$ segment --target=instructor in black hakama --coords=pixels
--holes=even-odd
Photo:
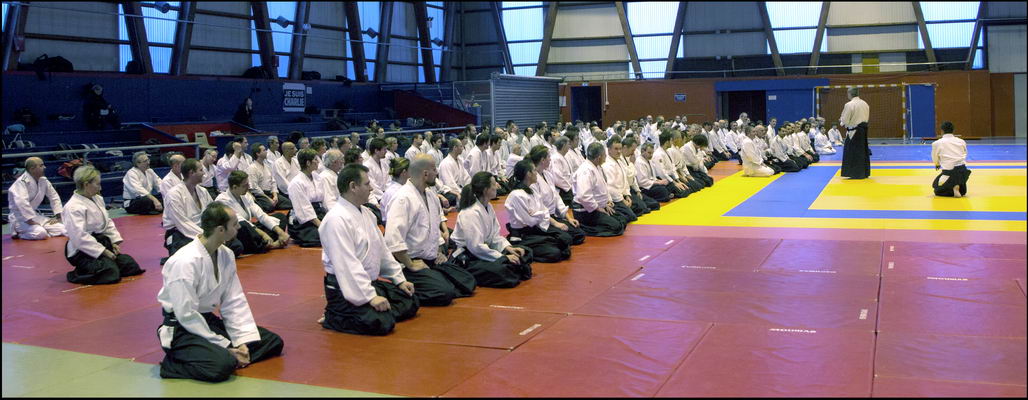
[[[849,88],[847,94],[850,101],[845,105],[840,118],[840,123],[847,128],[847,136],[845,140],[841,176],[853,179],[864,179],[870,177],[870,157],[871,153],[868,144],[867,136],[869,113],[869,105],[858,97],[858,88]]]

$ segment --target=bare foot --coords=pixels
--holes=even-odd
[[[953,196],[957,198],[963,197],[962,196],[959,189],[960,189],[960,185],[957,185],[953,187]]]

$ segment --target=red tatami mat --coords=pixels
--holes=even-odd
[[[163,319],[159,304],[152,304],[146,308],[108,318],[93,321],[44,335],[31,337],[20,343],[95,354],[119,358],[135,358],[160,349],[160,343],[156,332]]]
[[[779,330],[761,327],[715,324],[662,388],[656,396],[665,397],[866,397],[870,395],[875,339],[873,332],[823,329],[811,330]]]
[[[917,242],[887,241],[883,243],[886,256],[893,255],[899,256],[924,257],[984,258],[1011,259],[1026,260],[1026,244],[995,244],[973,243],[951,243]]]
[[[556,264],[533,264],[533,278],[510,289],[478,288],[473,297],[458,299],[454,303],[459,307],[478,307],[570,313],[623,279],[638,271],[641,267],[630,264],[611,265],[580,262]]]
[[[816,329],[821,328],[841,328],[868,331],[874,331],[877,303],[873,300],[852,300],[828,298],[786,297],[766,297],[747,294],[668,290],[656,290],[648,288],[626,287],[619,285],[602,294],[574,312],[580,314],[680,321],[698,321],[743,324],[767,327]]]
[[[675,267],[684,266],[712,267],[719,269],[755,270],[767,257],[781,240],[773,239],[719,238],[699,237],[693,237],[684,239],[657,257],[647,261],[645,265],[649,267],[664,266]]]
[[[624,249],[630,248],[637,249],[652,249],[667,250],[687,239],[683,236],[619,236],[615,237],[589,237],[586,242],[589,246],[604,247],[609,247],[613,246]]]
[[[995,384],[1024,385],[1028,377],[1026,370],[1028,346],[1024,337],[1012,338],[965,336],[954,336],[925,334],[880,332],[878,336],[875,363],[875,369],[877,377],[909,378]]]
[[[1025,337],[1028,311],[1025,298],[1011,280],[932,280],[925,278],[891,278],[883,280],[881,298],[879,332],[938,333],[943,334],[992,336]]]
[[[564,316],[560,314],[508,310],[459,307],[421,307],[416,317],[396,324],[395,329],[386,338],[432,343],[496,348],[509,350],[519,345],[550,326]],[[348,335],[325,329],[316,322],[324,313],[325,299],[313,299],[280,310],[258,319],[258,323],[271,329],[285,328],[317,333]]]
[[[760,267],[761,270],[822,271],[826,273],[836,273],[870,275],[880,275],[881,254],[882,242],[864,241],[797,240],[791,239],[785,239],[777,246]]]
[[[926,398],[949,397],[966,397],[971,398],[986,397],[1019,397],[1024,398],[1028,392],[1025,385],[1004,385],[916,379],[885,377],[875,377],[872,397],[917,397]]]
[[[524,397],[558,397],[579,396],[630,397],[653,396],[661,385],[709,329],[710,324],[635,320],[618,318],[571,316],[562,320],[475,376],[447,392],[444,396],[467,397],[488,397],[501,396]]]
[[[658,289],[735,293],[762,296],[816,297],[820,298],[876,300],[878,296],[879,279],[875,276],[810,273],[783,271],[743,271],[712,269],[716,267],[681,266],[679,267],[647,267],[617,285],[623,287],[636,287]]]
[[[937,256],[892,256],[886,253],[882,263],[882,275],[887,278],[901,276],[964,278],[1013,279],[1025,279],[1028,275],[1028,271],[1025,260],[1017,259],[961,258],[953,258]]]
[[[282,355],[236,371],[242,376],[395,395],[427,397],[440,395],[510,352],[506,350],[416,342],[377,337],[344,334],[332,331],[312,332],[287,329],[271,329],[282,337],[286,347]],[[158,361],[162,355],[153,355]]]

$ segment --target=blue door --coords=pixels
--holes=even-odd
[[[935,104],[935,86],[931,84],[913,84],[907,85],[906,102],[907,113],[906,120],[906,129],[910,138],[929,137],[936,137]]]

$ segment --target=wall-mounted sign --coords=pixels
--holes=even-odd
[[[283,83],[283,112],[304,112],[306,107],[306,102],[307,88],[305,84],[299,83]]]
[[[686,98],[687,98],[686,94],[682,93],[677,93],[675,94],[674,95],[674,101],[677,102],[686,102]]]
[[[768,95],[768,100],[771,101],[777,100],[777,95]]]

